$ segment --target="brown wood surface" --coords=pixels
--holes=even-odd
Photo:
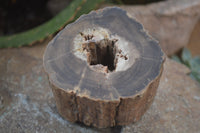
[[[129,16],[124,10],[115,7],[113,8],[107,8],[89,13],[88,15],[83,15],[75,22],[67,26],[49,43],[45,52],[43,61],[45,70],[48,75],[55,99],[58,111],[63,117],[72,122],[82,122],[87,125],[101,128],[110,127],[117,125],[126,125],[132,122],[138,121],[151,104],[155,95],[163,69],[164,55],[157,41],[156,41],[146,33],[141,24]],[[114,36],[117,40],[115,45],[119,47],[115,50],[119,54],[121,50],[120,47],[126,47],[122,52],[127,53],[119,57],[114,56],[116,68],[114,70],[102,71],[107,69],[110,66],[99,65],[99,61],[91,59],[91,51],[101,46],[102,40],[98,41],[94,40],[91,34],[85,37],[88,50],[83,43],[83,49],[87,49],[87,59],[85,60],[77,57],[74,48],[77,45],[74,40],[78,35],[88,29],[93,29],[98,30],[98,28],[102,28],[108,31],[111,43],[113,41],[110,36]],[[124,68],[119,69],[121,60],[125,63]],[[96,63],[98,64],[91,64],[91,60]],[[111,47],[107,45],[109,51]],[[106,38],[103,40],[109,42]],[[99,71],[98,69],[103,69]]]

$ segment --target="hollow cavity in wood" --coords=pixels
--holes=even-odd
[[[135,48],[130,50],[130,42],[129,42],[123,38],[115,34],[110,34],[112,33],[108,30],[103,28],[97,27],[95,27],[90,29],[86,29],[83,31],[79,31],[81,32],[75,36],[74,41],[74,50],[73,50],[76,57],[80,58],[82,60],[86,61],[90,68],[98,72],[108,73],[118,71],[123,71],[127,70],[130,66],[132,66],[136,59],[140,57],[138,50]],[[130,55],[130,51],[135,53],[131,60],[129,59]]]

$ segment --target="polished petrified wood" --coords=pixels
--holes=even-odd
[[[151,104],[156,93],[157,88],[159,84],[159,80],[163,69],[164,55],[157,41],[156,41],[146,33],[141,24],[132,18],[123,10],[119,8],[113,7],[111,8],[106,8],[92,12],[87,15],[82,15],[78,20],[73,23],[68,25],[60,32],[56,36],[48,45],[44,55],[44,67],[49,79],[55,99],[58,111],[63,117],[72,122],[82,122],[85,124],[101,128],[110,127],[117,125],[125,125],[139,120]]]

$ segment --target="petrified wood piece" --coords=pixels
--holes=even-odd
[[[85,124],[101,128],[110,127],[117,125],[124,125],[138,121],[151,104],[156,93],[163,67],[164,55],[157,42],[146,33],[141,24],[132,18],[123,10],[119,8],[113,7],[91,12],[87,15],[83,15],[75,22],[65,27],[48,45],[44,55],[44,67],[49,77],[49,79],[56,102],[57,108],[59,112],[63,117],[72,122],[82,122]]]

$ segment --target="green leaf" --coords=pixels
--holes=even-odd
[[[191,77],[192,78],[196,80],[200,83],[200,74],[192,71],[190,75]]]
[[[124,4],[122,0],[114,0],[119,4]]]
[[[194,58],[190,60],[189,63],[191,70],[200,74],[200,65],[198,61],[199,60],[197,60]]]
[[[37,27],[27,31],[13,35],[0,37],[0,48],[13,47],[19,47],[21,46],[30,44],[39,40],[41,40],[55,33],[65,26],[65,25],[74,20],[74,18],[77,18],[84,13],[87,13],[93,9],[99,4],[105,0],[73,0],[68,7],[67,7],[61,12],[56,16],[47,22]]]
[[[188,75],[194,80],[196,80],[195,76],[191,73]]]
[[[173,60],[179,63],[182,63],[180,58],[178,56],[174,55],[170,58]]]
[[[200,65],[200,57],[198,56],[194,57],[193,59],[196,63]]]
[[[186,48],[184,48],[182,52],[181,58],[182,58],[183,63],[189,67],[190,67],[189,64],[190,58],[191,60],[191,55],[190,51]]]

